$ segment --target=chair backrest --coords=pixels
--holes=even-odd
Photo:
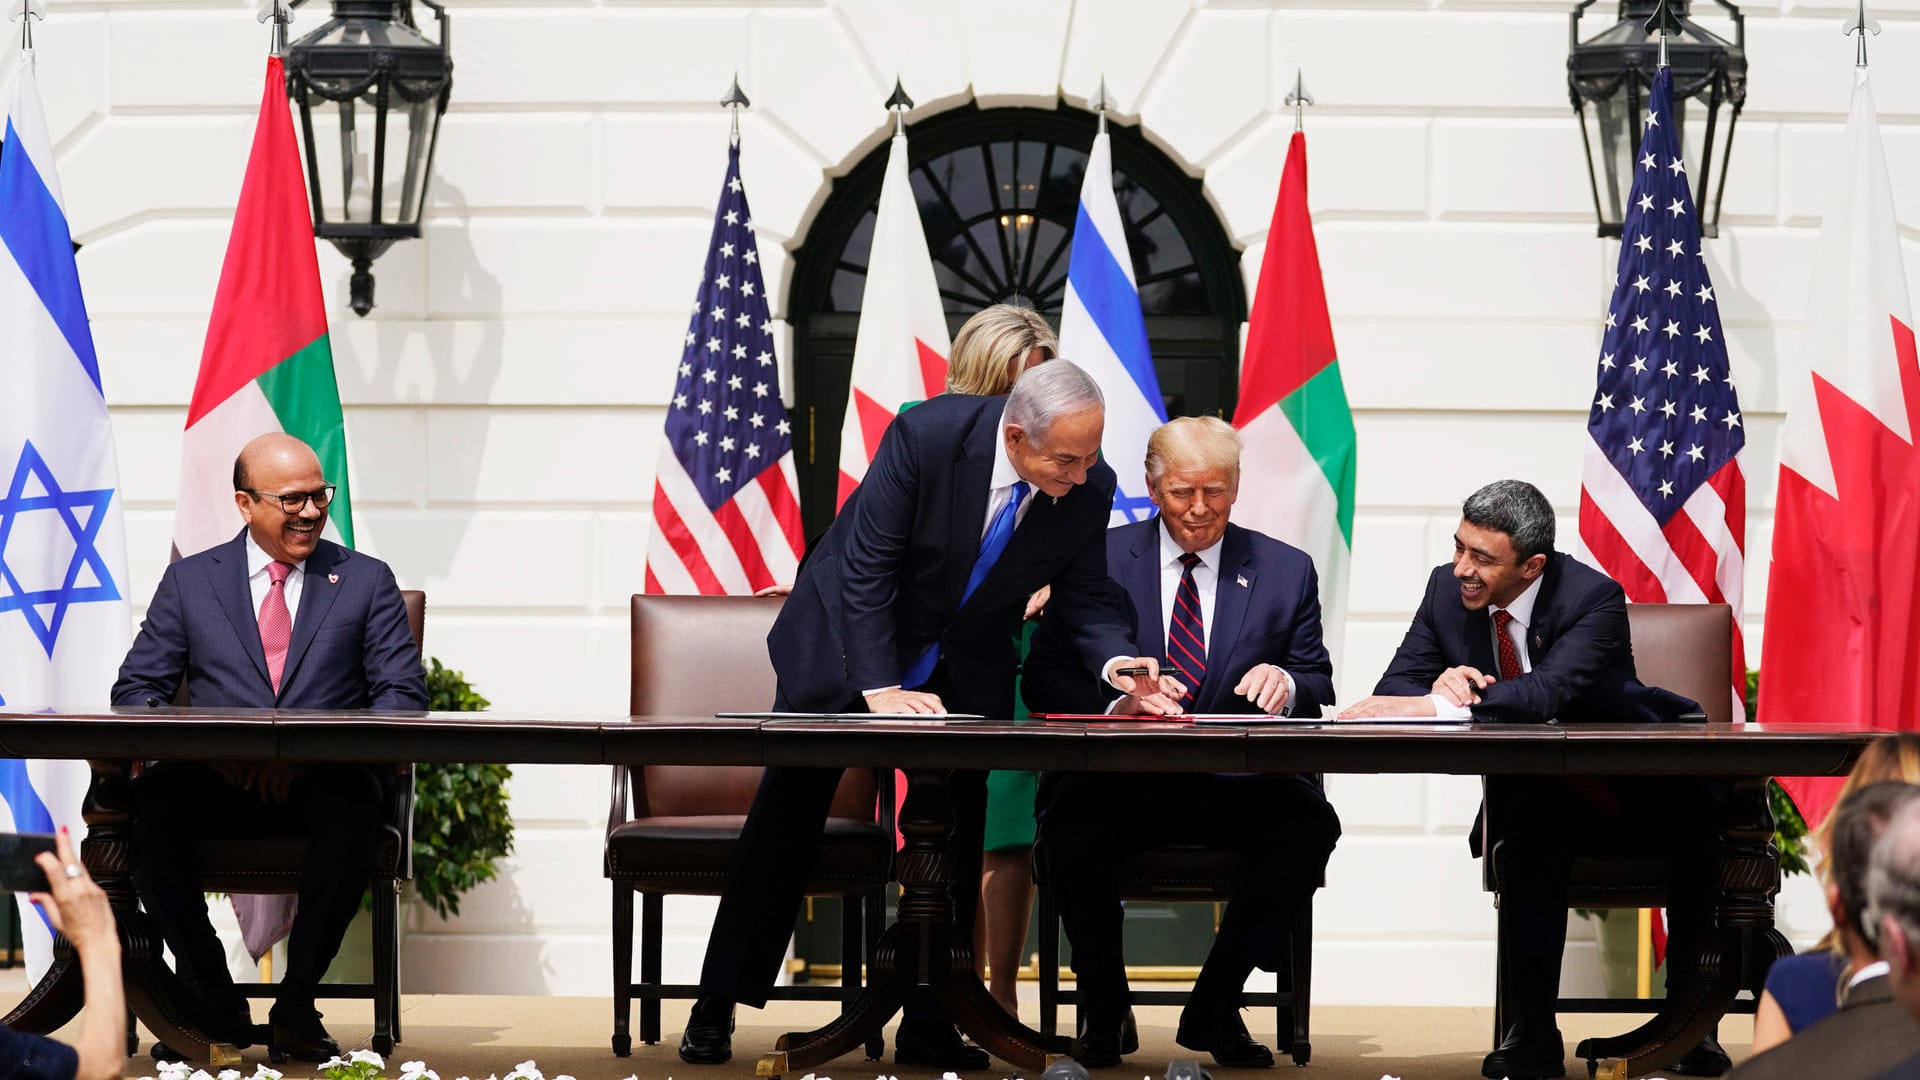
[[[1730,606],[1725,604],[1685,604],[1637,603],[1627,605],[1636,671],[1641,682],[1671,691],[1699,702],[1710,723],[1730,724],[1734,719],[1731,689],[1733,620]]]
[[[405,607],[410,630],[415,644],[421,651],[424,663],[424,622],[426,603],[426,593],[422,590],[402,590],[401,593]]]
[[[633,595],[631,602],[630,713],[639,720],[651,716],[710,716],[716,713],[766,711],[773,704],[776,681],[768,656],[766,637],[784,601],[778,597]],[[635,817],[747,813],[763,771],[758,767],[648,766],[634,777]],[[874,821],[876,785],[869,769],[848,769],[834,798],[832,816]]]

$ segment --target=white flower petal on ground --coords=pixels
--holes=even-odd
[[[282,1080],[283,1075],[280,1071],[270,1068],[265,1062],[257,1065],[251,1080]]]
[[[229,1068],[230,1069],[224,1069],[217,1074],[217,1080],[241,1080],[242,1074],[237,1070]]]
[[[212,1076],[204,1070],[196,1069],[190,1075],[189,1080],[215,1080]]]
[[[348,1055],[348,1062],[355,1063],[369,1064],[377,1068],[384,1068],[385,1064],[382,1056],[370,1050],[355,1050]]]

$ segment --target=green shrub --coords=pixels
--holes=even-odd
[[[509,766],[498,764],[422,764],[416,767],[413,846],[414,889],[443,918],[459,914],[459,896],[470,889],[497,876],[497,860],[513,852],[513,826],[505,787],[512,774]],[[426,678],[430,711],[482,711],[491,703],[472,689],[462,673],[445,667],[438,659],[430,659]]]

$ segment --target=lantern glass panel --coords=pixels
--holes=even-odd
[[[434,99],[410,103],[395,94],[386,113],[385,138],[381,139],[374,90],[341,102],[313,101],[314,152],[324,221],[337,224],[417,225],[422,213],[430,154],[438,118]],[[377,219],[374,214],[376,198],[380,207]]]
[[[1639,101],[1630,80],[1623,80],[1620,88],[1611,96],[1585,102],[1579,114],[1586,135],[1585,146],[1592,159],[1590,166],[1595,187],[1602,232],[1608,235],[1618,235],[1623,223],[1637,152],[1636,124],[1631,118]]]

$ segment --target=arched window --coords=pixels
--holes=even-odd
[[[970,106],[928,118],[909,128],[910,174],[952,333],[979,308],[1009,300],[1036,306],[1057,326],[1064,299],[1070,242],[1096,117],[1079,109],[982,109]],[[1168,415],[1230,414],[1237,394],[1239,329],[1247,314],[1239,255],[1203,198],[1201,187],[1131,127],[1109,122],[1117,199],[1140,291],[1148,336]],[[788,308],[795,336],[796,447],[808,535],[824,528],[833,516],[839,442],[866,270],[888,148],[884,143],[837,182],[800,250]]]

